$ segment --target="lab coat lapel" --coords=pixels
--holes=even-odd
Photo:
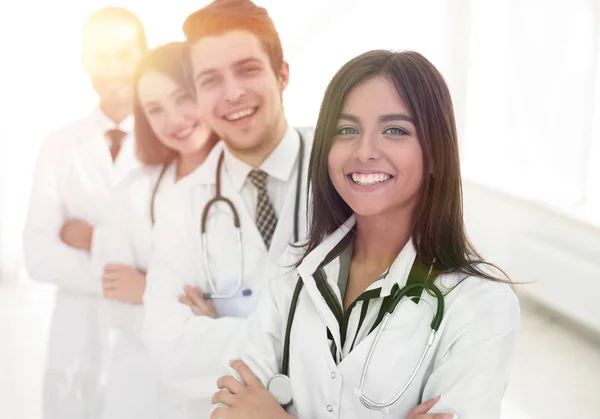
[[[348,221],[341,226],[338,230],[328,237],[313,251],[308,255],[305,258],[298,268],[298,271],[304,283],[307,292],[325,324],[331,332],[336,343],[337,348],[341,348],[340,326],[336,317],[326,302],[317,286],[315,274],[327,256],[334,248],[350,231],[355,223],[355,218],[353,215]],[[326,270],[327,275],[323,279],[331,277],[336,270],[334,266],[328,266]],[[327,282],[331,282],[328,278]]]
[[[306,277],[311,276],[323,262],[327,256],[352,229],[354,226],[356,221],[354,215],[353,215],[333,233],[324,240],[309,254],[304,259],[298,268],[299,272]]]
[[[128,136],[125,140],[119,153],[114,163],[111,162],[110,154],[107,154],[110,166],[110,181],[112,186],[116,185],[122,181],[126,176],[134,170],[140,167],[140,163],[135,156],[135,141],[132,136]],[[107,151],[108,147],[106,147]]]
[[[334,314],[328,306],[316,285],[316,280],[313,275],[307,276],[300,273],[300,275],[304,283],[304,287],[314,305],[317,309],[321,318],[329,330],[332,334],[337,347],[337,348],[341,348],[340,326]]]
[[[104,126],[98,122],[96,113],[92,113],[89,117],[88,129],[80,135],[79,144],[79,149],[84,155],[81,161],[86,163],[85,171],[95,178],[95,182],[101,179],[105,187],[109,190],[123,180],[127,175],[140,166],[139,162],[135,156],[135,141],[132,133],[125,138],[120,151],[114,163],[111,156],[109,146],[104,133]]]
[[[293,232],[294,232],[295,204],[296,185],[294,179],[294,186],[289,188],[288,189],[286,199],[283,207],[278,219],[276,227],[272,239],[268,254],[269,260],[273,262],[277,262],[278,256],[282,253],[286,246],[294,241]]]
[[[288,189],[285,202],[278,220],[269,251],[269,259],[272,263],[277,261],[288,245],[294,243],[294,229],[296,213],[297,178],[298,174],[298,160],[293,175],[290,181],[290,186]],[[298,226],[298,237],[299,241],[303,241],[306,237],[307,223],[307,199],[306,182],[307,164],[306,151],[307,145],[305,144],[305,152],[303,167],[303,180],[301,184],[299,199]]]
[[[80,182],[85,190],[100,190],[107,194],[109,193],[111,184],[110,179],[110,165],[106,160],[108,151],[103,149],[104,141],[102,133],[92,128],[96,128],[92,124],[89,129],[81,133],[77,144],[72,151],[74,154],[73,158],[74,170],[80,178]],[[110,161],[110,154],[108,158]]]

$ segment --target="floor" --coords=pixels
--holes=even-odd
[[[600,419],[600,344],[563,325],[559,320],[550,317],[531,304],[523,303],[520,339],[518,354],[505,399],[502,419]],[[54,292],[52,287],[28,282],[4,281],[0,288],[0,381],[0,419],[41,419],[41,380],[43,372],[45,341],[47,335]]]

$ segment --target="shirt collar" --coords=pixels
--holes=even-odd
[[[134,122],[133,115],[129,115],[122,121],[117,126],[99,107],[94,110],[93,114],[96,124],[100,130],[104,133],[112,129],[118,128],[123,131],[130,136],[133,134],[134,126]]]
[[[286,182],[290,177],[296,162],[299,150],[299,134],[295,129],[288,125],[288,128],[284,136],[278,145],[264,161],[260,166],[259,169],[265,172],[268,176],[276,179],[282,182]],[[225,167],[233,184],[237,191],[241,191],[249,173],[254,169],[251,166],[237,158],[229,151],[228,147],[224,147],[225,151],[224,161]]]
[[[283,182],[287,182],[290,177],[295,165],[299,151],[300,144],[299,141],[299,134],[297,130],[288,125],[287,130],[282,140],[272,153],[267,157],[260,167],[260,169],[267,173],[271,177],[275,178]]]
[[[352,229],[356,222],[355,215],[353,215],[334,232],[323,240],[317,247],[306,256],[298,267],[298,271],[302,277],[306,278],[312,276],[330,253]]]
[[[411,269],[416,257],[416,250],[411,238],[407,243],[392,264],[386,275],[382,275],[375,283],[371,284],[368,289],[375,288],[381,286],[381,291],[380,296],[383,297],[390,295],[393,285],[397,284],[401,289],[406,283]],[[307,278],[313,275],[329,254],[352,229],[356,222],[354,214],[349,219],[310,253],[304,259],[298,268],[298,272],[303,278]],[[339,268],[339,256],[331,262],[331,267]],[[338,269],[331,270],[337,275]]]

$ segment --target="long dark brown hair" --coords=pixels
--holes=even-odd
[[[336,191],[329,176],[328,167],[328,157],[337,128],[338,119],[347,96],[358,85],[375,77],[384,76],[395,86],[396,92],[403,101],[412,117],[423,154],[423,177],[419,200],[415,208],[412,221],[412,236],[418,258],[427,265],[432,265],[438,273],[459,272],[496,281],[506,281],[480,268],[484,263],[505,274],[493,265],[485,262],[468,239],[464,226],[461,179],[457,134],[453,106],[449,90],[441,74],[427,59],[420,54],[412,51],[398,52],[375,50],[357,56],[342,67],[333,78],[326,89],[315,130],[314,142],[309,165],[309,185],[312,190],[310,228],[304,256],[316,248],[324,238],[337,230],[354,212]]]

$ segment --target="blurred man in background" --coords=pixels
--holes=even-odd
[[[103,295],[100,279],[93,277],[90,267],[89,251],[92,247],[94,226],[102,223],[112,188],[138,165],[134,155],[132,138],[133,122],[131,117],[133,98],[132,80],[138,62],[147,49],[146,35],[140,20],[130,11],[116,7],[102,8],[87,18],[83,30],[83,67],[99,97],[99,105],[85,118],[75,122],[51,134],[43,144],[37,160],[30,203],[24,233],[24,255],[29,275],[35,280],[52,283],[58,287],[50,335],[45,380],[43,415],[45,419],[79,419],[96,418],[101,415],[103,398],[102,371],[108,349],[108,328],[100,312]]]

